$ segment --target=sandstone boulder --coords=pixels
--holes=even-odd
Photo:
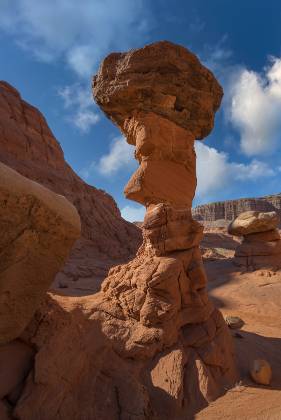
[[[228,228],[228,232],[232,235],[239,236],[251,234],[256,233],[269,231],[277,228],[279,223],[279,218],[276,212],[268,212],[246,211],[248,212],[241,213],[235,220],[231,222]]]
[[[244,323],[244,322],[240,317],[236,316],[226,316],[225,320],[230,329],[239,329],[243,327]]]
[[[228,230],[231,235],[243,236],[242,243],[236,248],[234,258],[234,263],[239,266],[252,270],[263,268],[278,270],[281,265],[281,241],[279,232],[276,228],[279,223],[279,218],[276,212],[254,212],[250,211],[241,214],[230,224]]]
[[[65,261],[75,241],[80,235],[80,219],[75,207],[68,202],[65,197],[55,194],[44,187],[22,176],[15,171],[0,163],[0,228],[1,232],[0,243],[1,260],[0,265],[0,344],[6,343],[18,337],[30,321],[42,298],[53,281],[55,276]]]

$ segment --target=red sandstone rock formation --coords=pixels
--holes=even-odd
[[[65,161],[62,149],[49,128],[43,115],[35,108],[22,99],[16,89],[4,82],[0,82],[0,161],[16,170],[21,174],[30,179],[38,182],[56,193],[63,195],[76,206],[81,218],[82,228],[82,239],[78,241],[70,257],[62,271],[57,277],[54,286],[58,288],[62,287],[64,292],[75,293],[86,293],[97,290],[109,267],[133,257],[140,243],[141,234],[139,229],[121,218],[119,210],[111,196],[103,191],[88,185],[79,178]]]
[[[219,105],[222,91],[212,74],[202,66],[196,57],[184,48],[167,42],[161,42],[127,53],[110,55],[103,63],[95,80],[94,94],[99,103],[126,134],[130,142],[136,145],[136,156],[141,166],[125,188],[127,196],[145,204],[147,209],[144,225],[144,241],[135,259],[126,264],[112,267],[100,293],[82,297],[68,297],[51,294],[41,306],[21,338],[28,345],[32,345],[37,351],[34,367],[29,374],[24,388],[11,407],[14,416],[20,420],[79,419],[91,420],[126,419],[134,420],[191,419],[195,412],[223,393],[236,379],[231,336],[220,312],[213,307],[206,292],[206,277],[198,245],[202,236],[202,228],[191,216],[191,206],[196,184],[194,142],[195,137],[204,137],[211,130],[215,112]]]
[[[130,143],[136,146],[135,156],[141,165],[125,187],[125,196],[146,205],[147,210],[143,226],[144,242],[136,258],[129,264],[111,269],[108,277],[102,285],[103,298],[99,306],[100,310],[131,323],[122,350],[134,358],[152,357],[158,352],[179,342],[179,338],[185,350],[180,354],[183,359],[188,360],[193,348],[197,347],[194,357],[199,354],[202,367],[194,367],[196,374],[203,369],[197,390],[209,401],[218,395],[226,383],[232,384],[235,377],[231,341],[224,323],[208,298],[206,290],[206,278],[199,249],[199,243],[202,237],[202,227],[191,216],[191,207],[196,185],[194,141],[207,135],[213,127],[214,115],[221,101],[222,89],[209,71],[203,67],[195,56],[182,47],[166,42],[161,42],[123,54],[111,54],[103,62],[93,84],[95,99],[105,112],[121,129]],[[213,378],[215,388],[202,389],[203,382],[209,382]],[[203,325],[213,328],[213,334],[201,334]],[[182,398],[192,398],[187,389],[181,388]],[[173,396],[169,387],[157,383],[158,386]]]
[[[62,267],[74,243],[80,236],[80,219],[76,209],[62,196],[53,193],[42,186],[23,177],[15,171],[0,163],[0,229],[1,233],[0,242],[1,259],[0,264],[0,344],[4,344],[18,337],[30,321],[56,274]]]
[[[277,228],[279,224],[279,218],[276,212],[263,212],[249,211],[241,214],[229,225],[228,230],[229,233],[235,236],[242,236],[243,238],[242,243],[235,249],[234,263],[241,267],[252,270],[264,268],[276,270],[281,267],[281,240],[279,232]]]

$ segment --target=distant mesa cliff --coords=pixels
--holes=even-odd
[[[218,221],[227,223],[235,218],[243,212],[251,210],[263,212],[276,211],[281,218],[281,193],[278,194],[266,196],[258,198],[243,198],[235,200],[230,200],[210,203],[205,205],[201,205],[196,207],[192,210],[193,216],[196,220],[208,223],[209,222],[214,222]]]

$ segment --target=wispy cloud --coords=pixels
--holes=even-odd
[[[137,206],[127,205],[121,209],[121,214],[123,218],[131,222],[142,221],[143,221],[145,213],[145,208],[142,206]]]
[[[205,22],[204,22],[197,16],[194,20],[194,21],[189,24],[189,30],[193,33],[199,34],[199,33],[203,31],[206,25],[205,26]]]
[[[38,0],[1,0],[0,29],[10,33],[21,46],[32,53],[38,60],[49,61],[61,58],[81,77],[89,77],[93,72],[101,58],[110,50],[131,47],[147,30],[147,12],[143,0],[85,0],[81,3],[76,0],[58,0],[54,1]]]
[[[233,55],[232,49],[227,46],[227,42],[228,38],[226,34],[219,39],[217,43],[213,44],[205,44],[203,50],[199,54],[201,59],[205,66],[211,70],[220,80],[221,82],[225,82],[229,75],[229,71],[232,73],[236,69],[236,65],[231,62]]]
[[[127,170],[137,165],[134,159],[134,148],[126,142],[125,138],[121,136],[113,139],[111,143],[109,152],[100,158],[98,163],[97,168],[100,173],[105,176],[110,176],[115,173],[123,169]]]
[[[67,120],[79,129],[83,133],[88,133],[91,127],[97,123],[100,119],[100,115],[98,110],[93,101],[91,94],[90,88],[86,85],[79,83],[67,86],[58,89],[58,95],[62,98],[64,106],[68,113]]]
[[[1,0],[0,29],[12,36],[17,44],[35,59],[45,62],[61,61],[73,71],[80,83],[60,88],[59,93],[67,110],[67,120],[77,127],[81,132],[86,133],[99,121],[99,114],[92,105],[93,101],[90,95],[91,89],[88,85],[91,75],[95,73],[102,58],[111,51],[123,50],[137,45],[139,41],[144,39],[149,29],[149,12],[144,0],[84,0],[80,2],[76,0],[58,0],[54,1],[38,0]]]

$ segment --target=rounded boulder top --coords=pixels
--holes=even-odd
[[[239,236],[247,235],[253,233],[264,232],[272,230],[278,227],[279,223],[279,217],[275,211],[269,212],[248,211],[240,214],[237,218],[232,221],[228,227],[228,233],[232,235]]]
[[[182,46],[166,41],[162,41],[123,53],[113,53],[107,56],[102,63],[97,74],[93,79],[93,92],[95,100],[109,118],[113,121],[122,129],[125,120],[138,113],[147,113],[152,112],[165,118],[188,130],[197,139],[202,139],[208,135],[214,126],[214,115],[220,105],[223,94],[223,90],[210,70],[203,66],[195,55]]]

